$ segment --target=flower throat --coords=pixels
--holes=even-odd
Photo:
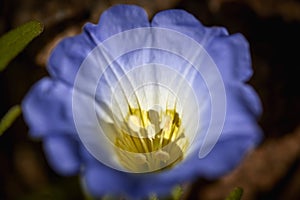
[[[161,108],[157,109],[144,110],[130,107],[128,113],[124,120],[122,129],[121,127],[118,132],[115,142],[116,150],[119,161],[125,168],[131,171],[141,172],[144,171],[159,171],[170,168],[182,160],[185,152],[188,145],[188,141],[185,136],[184,131],[181,125],[182,123],[181,119],[176,109],[167,109],[163,111]]]

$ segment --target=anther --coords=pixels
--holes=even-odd
[[[166,162],[167,161],[171,158],[170,157],[169,153],[165,151],[160,150],[156,152],[155,155],[155,156],[158,160]]]
[[[137,164],[146,164],[147,162],[146,156],[140,153],[139,153],[135,155],[134,154],[134,159]]]
[[[129,128],[135,132],[138,132],[139,131],[141,127],[141,123],[140,119],[136,116],[134,115],[130,115],[128,119],[128,124]]]

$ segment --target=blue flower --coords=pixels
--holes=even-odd
[[[51,166],[61,175],[71,175],[80,174],[83,178],[84,187],[94,196],[110,194],[141,198],[153,193],[165,195],[177,184],[193,181],[198,177],[213,179],[220,177],[234,168],[249,150],[255,147],[261,141],[261,131],[257,123],[261,110],[260,102],[253,88],[245,83],[252,76],[251,61],[248,44],[244,37],[240,34],[229,35],[226,29],[218,27],[205,27],[192,15],[182,10],[169,10],[158,12],[150,23],[144,10],[137,6],[119,5],[111,8],[103,13],[98,24],[86,24],[82,34],[64,39],[53,51],[47,66],[50,76],[36,83],[25,98],[22,105],[25,119],[29,127],[30,136],[42,139],[45,153]]]

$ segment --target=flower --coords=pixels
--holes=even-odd
[[[82,34],[65,39],[54,49],[48,63],[49,78],[44,78],[34,85],[25,98],[22,105],[25,119],[30,129],[30,136],[43,139],[44,149],[50,165],[61,175],[74,175],[79,173],[83,179],[84,187],[94,196],[110,194],[140,198],[151,194],[166,195],[175,185],[189,181],[193,181],[196,177],[217,178],[233,169],[248,151],[256,146],[261,139],[261,131],[256,121],[261,112],[260,102],[254,90],[245,83],[252,75],[251,63],[248,44],[244,37],[240,34],[229,35],[225,28],[215,27],[207,28],[190,14],[182,10],[168,10],[157,13],[150,23],[144,10],[140,7],[129,5],[116,5],[103,13],[98,24],[86,24]]]

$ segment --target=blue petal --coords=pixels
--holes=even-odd
[[[262,104],[258,95],[254,89],[249,85],[244,85],[243,89],[242,87],[241,95],[244,100],[248,106],[248,107],[252,107],[250,108],[253,112],[254,114],[258,119],[261,115],[263,110],[262,108]]]
[[[83,183],[87,191],[94,196],[101,196],[109,194],[118,195],[125,194],[128,189],[127,187],[129,183],[128,177],[127,179],[128,174],[113,169],[103,164],[97,160],[90,153],[82,144],[79,150],[81,159],[84,164],[83,173]]]
[[[151,23],[152,27],[158,27],[171,29],[182,33],[185,34],[198,42],[203,45],[207,43],[209,40],[215,36],[222,35],[228,35],[227,29],[220,27],[208,28],[202,25],[194,16],[187,12],[183,10],[177,10],[173,9],[175,10],[170,10],[162,11],[156,14],[153,19]]]
[[[82,33],[82,34],[72,37],[67,38],[60,42],[57,46],[53,51],[49,59],[48,63],[47,68],[51,76],[59,79],[69,84],[73,85],[76,75],[83,61],[96,45],[89,38],[87,33]]]
[[[139,174],[135,184],[131,186],[133,192],[130,195],[138,199],[142,199],[142,197],[149,196],[154,193],[160,197],[166,197],[170,196],[172,189],[179,184],[182,183],[177,180],[174,181],[174,179],[172,180],[171,181],[165,178],[160,175],[160,171],[156,174],[150,174],[146,175],[144,174]],[[177,177],[177,175],[173,173],[172,178]]]
[[[142,174],[133,174],[121,172],[110,168],[104,165],[97,160],[83,147],[81,147],[80,153],[83,161],[85,165],[83,176],[84,180],[84,186],[88,192],[95,196],[102,196],[106,194],[123,195],[130,197],[130,199],[141,199],[155,191],[156,193],[161,194],[165,194],[169,193],[172,188],[176,183],[172,182],[166,182],[163,184],[158,184],[161,180],[157,178],[158,176],[154,174],[150,174],[146,175]]]
[[[197,153],[195,154],[182,164],[170,170],[162,172],[149,174],[128,174],[116,171],[100,164],[95,164],[96,162],[88,168],[85,177],[89,192],[96,196],[100,196],[109,192],[116,194],[120,194],[124,192],[131,197],[138,198],[144,197],[154,192],[160,195],[168,195],[172,188],[178,184],[188,181],[196,180],[197,177],[204,177],[210,179],[215,179],[227,173],[234,168],[251,148],[253,148],[256,142],[251,137],[245,136],[239,136],[238,132],[234,137],[228,138],[228,137],[224,140],[220,140],[207,157],[199,159]],[[246,123],[248,124],[239,124],[240,128],[247,130],[252,133],[260,132],[255,125]],[[109,180],[109,184],[104,184],[105,180]],[[107,177],[114,177],[110,179]]]
[[[236,81],[248,81],[252,75],[251,59],[250,54],[249,46],[247,41],[242,34],[235,34],[228,36],[219,36],[214,38],[206,47],[207,51],[214,61],[220,71],[225,82]]]
[[[128,193],[128,185],[130,185],[132,179],[130,179],[129,174],[124,173],[119,171],[117,171],[106,166],[105,166],[98,162],[98,163],[89,164],[85,166],[83,174],[83,182],[88,192],[94,196],[99,197],[105,195],[119,195],[121,196]]]
[[[209,28],[204,26],[192,15],[182,10],[166,10],[168,11],[163,11],[154,16],[152,23],[152,26],[157,27],[168,28],[182,33],[192,38],[202,45],[203,45],[218,67],[225,81],[237,80],[240,81],[247,81],[252,75],[251,60],[249,52],[249,48],[248,44],[246,40],[241,34],[237,34],[229,36],[227,30],[222,27],[213,27]]]
[[[46,137],[43,141],[44,149],[48,161],[51,166],[54,170],[62,175],[74,175],[78,173],[80,168],[80,163],[81,161],[77,152],[78,145],[76,141],[72,137],[65,135],[51,135],[50,137]]]
[[[223,141],[219,141],[210,153],[206,157],[202,159],[198,158],[198,154],[196,153],[182,164],[177,165],[172,169],[168,171],[162,172],[158,174],[154,174],[145,177],[141,177],[139,185],[139,192],[146,194],[152,191],[155,191],[159,194],[165,195],[171,188],[178,184],[180,184],[193,181],[200,177],[203,177],[209,179],[215,179],[227,173],[233,169],[242,160],[245,155],[253,146],[251,139],[244,137],[235,137]]]
[[[113,169],[101,163],[97,160],[87,151],[85,147],[81,147],[80,154],[82,159],[85,164],[83,175],[83,182],[86,189],[89,193],[95,196],[102,196],[108,194],[118,195],[120,196],[124,195],[130,197],[129,199],[140,199],[154,192],[166,194],[174,186],[174,182],[166,182],[164,186],[160,184],[155,183],[156,187],[153,186],[153,176],[156,177],[155,174],[149,174],[149,177],[142,174],[132,174],[119,171]],[[148,187],[148,183],[152,180],[150,188]],[[152,189],[155,188],[155,190]]]
[[[258,125],[257,126],[256,118],[260,111],[260,105],[256,95],[252,90],[248,91],[249,87],[247,90],[247,97],[243,94],[243,90],[247,87],[241,83],[239,86],[235,85],[230,88],[228,95],[228,110],[223,130],[218,142],[209,154],[203,159],[198,158],[198,152],[197,152],[189,157],[182,163],[170,170],[157,175],[153,174],[150,177],[141,178],[139,186],[142,188],[138,191],[159,191],[163,194],[164,190],[160,188],[154,183],[159,183],[167,188],[171,188],[172,184],[176,184],[194,180],[198,177],[205,177],[211,179],[217,178],[231,171],[243,158],[247,152],[255,147],[261,140],[262,132]],[[253,102],[249,102],[249,99],[257,99]],[[256,110],[252,108],[256,106]],[[252,104],[258,104],[255,106]]]
[[[237,166],[241,161],[249,150],[254,148],[254,142],[249,137],[238,136],[230,138],[226,140],[220,140],[209,154],[203,159],[199,159],[196,165],[198,173],[196,173],[204,177],[210,179],[215,179],[229,172]],[[248,128],[250,126],[240,126],[244,128]],[[256,131],[258,130],[253,130]]]
[[[34,137],[39,137],[44,136],[48,134],[65,133],[71,134],[72,133],[76,133],[72,113],[72,89],[66,85],[60,82],[52,80],[48,78],[44,78],[34,85],[24,99],[22,103],[22,107],[24,118],[30,128],[29,133]]]
[[[149,26],[147,15],[143,9],[137,6],[119,5],[120,6],[115,6],[109,9],[102,14],[98,25],[87,23],[84,28],[84,33],[77,36],[68,38],[59,43],[52,53],[49,60],[48,65],[48,70],[51,75],[68,83],[73,85],[76,75],[82,63],[89,53],[98,45],[104,40],[117,33],[131,29],[136,28]]]
[[[140,7],[132,5],[116,5],[102,13],[101,17],[99,21],[98,25],[88,24],[84,29],[89,32],[91,37],[95,43],[101,42],[115,34],[128,30],[136,28],[145,27],[149,27],[149,23],[147,14],[144,9]]]
[[[256,93],[252,88],[252,87],[243,83],[230,83],[232,84],[227,84],[225,85],[226,93],[227,108],[226,119],[231,121],[236,118],[239,119],[244,118],[252,120],[256,120],[261,114],[262,110],[260,101],[257,94]]]
[[[182,163],[176,166],[171,170],[153,174],[137,175],[120,172],[105,166],[92,157],[78,141],[74,140],[75,136],[67,135],[76,133],[72,113],[72,88],[68,85],[73,85],[76,74],[82,62],[96,45],[113,35],[130,29],[150,26],[144,10],[137,6],[119,5],[111,8],[103,13],[98,25],[87,24],[84,29],[84,34],[66,39],[58,45],[50,57],[48,69],[56,81],[49,79],[43,79],[33,87],[22,103],[25,119],[29,126],[32,136],[39,137],[45,136],[44,147],[50,164],[57,172],[67,175],[73,175],[79,171],[80,163],[84,164],[83,173],[85,186],[90,193],[96,196],[100,196],[108,193],[113,194],[126,194],[138,198],[153,192],[160,194],[166,194],[174,184],[194,179],[200,176],[211,178],[216,178],[228,172],[238,164],[249,149],[253,148],[261,139],[260,130],[256,123],[256,119],[262,111],[259,99],[253,89],[240,82],[249,80],[252,73],[248,44],[243,36],[237,34],[230,37],[224,28],[206,28],[194,17],[185,11],[177,10],[169,10],[158,13],[153,19],[151,25],[155,27],[169,28],[187,35],[203,45],[217,65],[226,84],[227,100],[228,105],[226,119],[222,134],[218,142],[209,155],[202,159],[198,158],[197,152]],[[163,54],[144,52],[146,56],[140,60],[133,57],[123,58],[125,63],[147,63],[157,59],[164,63],[177,62],[177,60],[169,61],[167,54]],[[155,57],[146,58],[150,55]]]

